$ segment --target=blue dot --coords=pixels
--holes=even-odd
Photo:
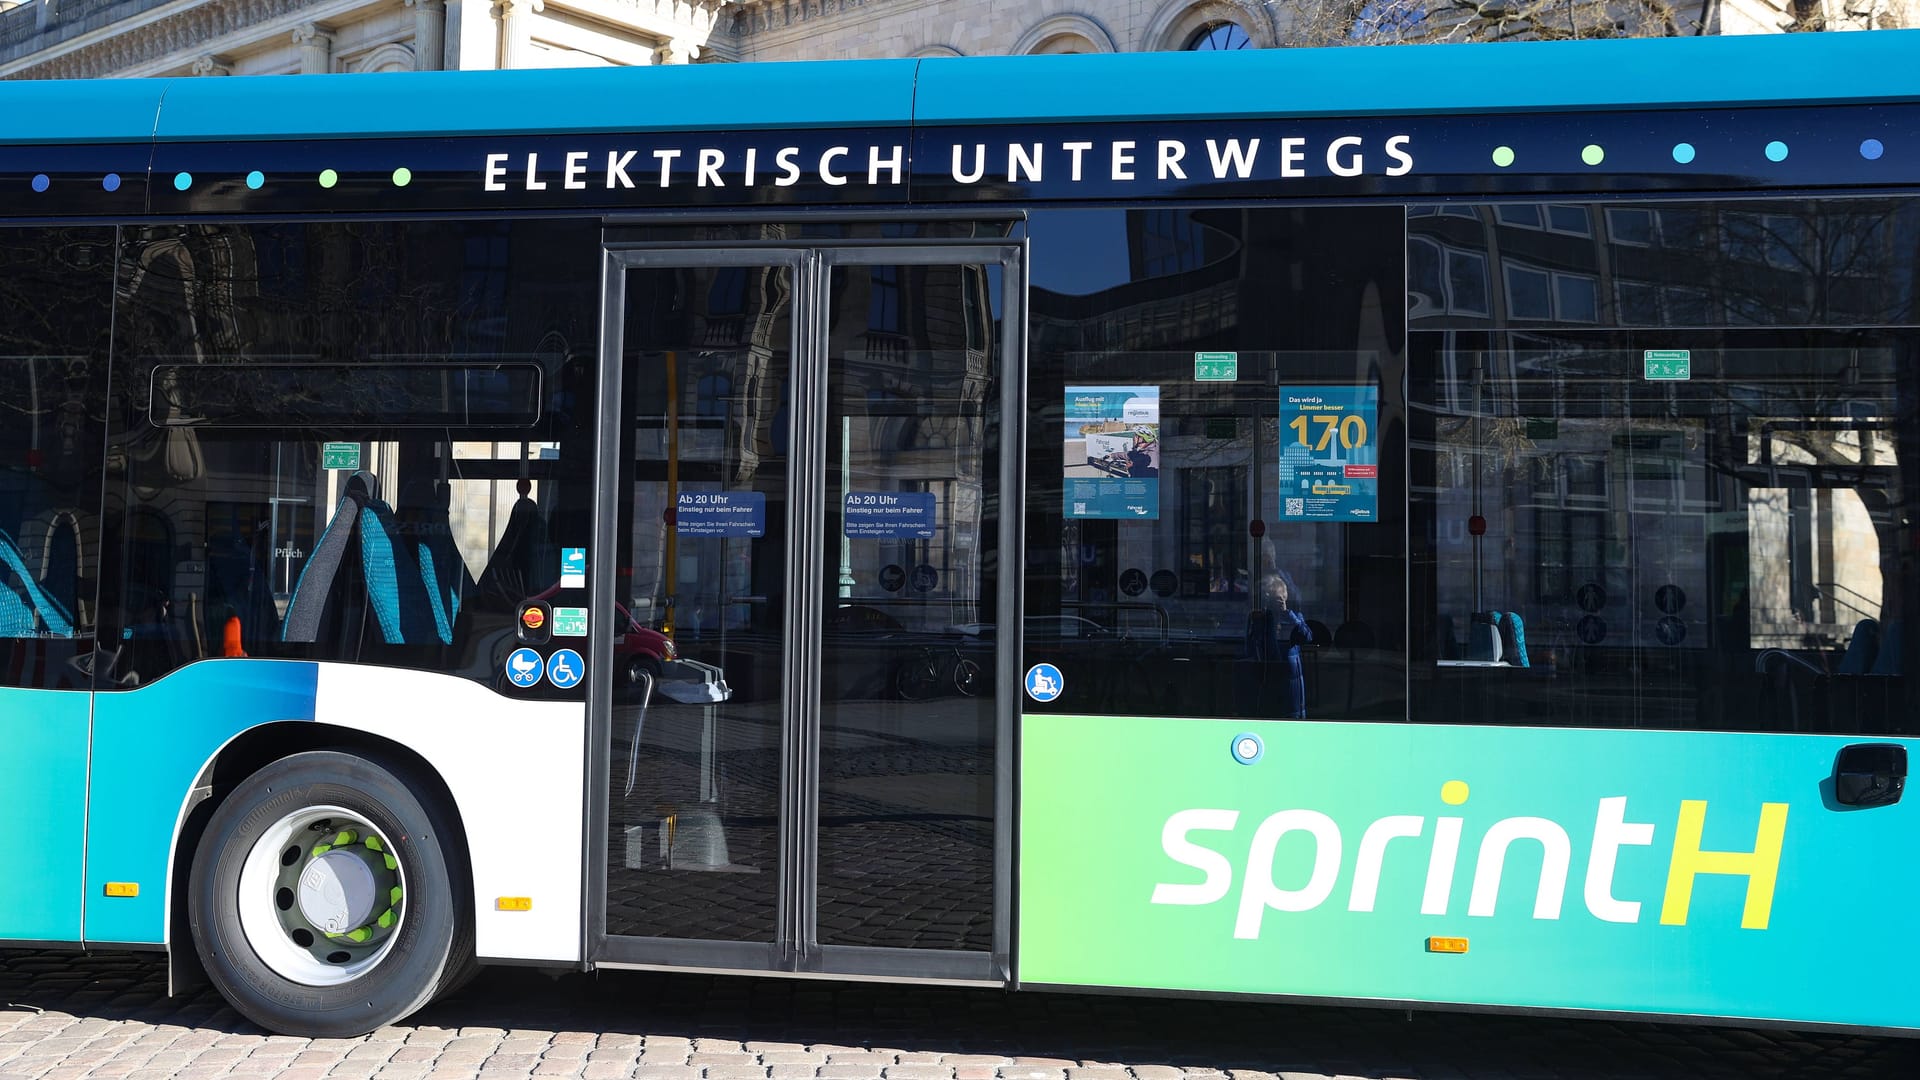
[[[1768,143],[1765,148],[1765,155],[1770,161],[1777,162],[1784,161],[1788,156],[1788,146],[1783,142],[1775,140]]]
[[[1878,139],[1867,139],[1860,144],[1860,152],[1862,157],[1868,160],[1878,160],[1884,153],[1884,146]]]
[[[257,190],[263,186],[265,178],[262,172],[256,170],[248,173],[246,180],[247,187],[253,190]]]
[[[1672,156],[1677,163],[1688,164],[1695,160],[1696,150],[1692,143],[1680,142],[1673,147]]]
[[[31,184],[34,191],[39,192],[45,192],[50,187],[50,178],[45,174],[36,174],[32,179]]]
[[[192,183],[193,178],[191,174],[187,172],[179,172],[174,179],[174,185],[178,191],[184,191],[188,190]]]
[[[121,177],[116,173],[109,173],[103,178],[102,183],[103,188],[109,192],[115,192],[121,187]]]

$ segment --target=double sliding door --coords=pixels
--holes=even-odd
[[[1019,551],[1016,515],[1000,501],[1018,474],[1019,304],[1017,248],[969,246],[609,251],[606,290],[610,328],[603,400],[620,403],[616,426],[605,434],[600,535],[615,557],[594,559],[597,650],[613,676],[595,703],[607,756],[602,957],[607,963],[994,982],[1006,978],[1010,731],[1016,676],[1017,572],[1003,570],[1002,553]]]

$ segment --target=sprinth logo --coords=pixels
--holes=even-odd
[[[1341,884],[1345,836],[1331,817],[1314,809],[1284,809],[1265,818],[1256,829],[1247,850],[1233,937],[1256,939],[1267,911],[1305,912],[1326,904]],[[1741,876],[1748,880],[1740,926],[1764,931],[1768,925],[1789,808],[1787,803],[1762,803],[1752,851],[1705,851],[1701,846],[1708,806],[1705,800],[1682,800],[1679,807],[1660,916],[1662,925],[1687,924],[1694,878],[1702,874]],[[1480,839],[1467,906],[1468,916],[1494,916],[1507,851],[1518,840],[1537,842],[1544,851],[1533,909],[1534,919],[1560,919],[1573,848],[1567,829],[1542,817],[1510,817],[1494,822]],[[1241,815],[1236,809],[1179,810],[1168,818],[1161,832],[1162,849],[1171,860],[1204,873],[1200,883],[1157,883],[1150,902],[1160,905],[1211,905],[1229,896],[1236,872],[1228,856],[1193,839],[1195,834],[1233,831]],[[1636,923],[1641,918],[1642,901],[1614,897],[1616,859],[1622,847],[1653,845],[1656,825],[1627,820],[1627,797],[1600,798],[1593,824],[1582,897],[1589,912],[1605,922]],[[1362,834],[1347,891],[1347,909],[1354,912],[1374,912],[1383,865],[1393,840],[1416,840],[1427,833],[1427,817],[1396,814],[1373,821]],[[1420,914],[1448,915],[1465,819],[1438,815],[1434,820]],[[1282,888],[1273,881],[1274,852],[1282,838],[1297,831],[1313,837],[1314,855],[1311,875],[1300,888]],[[1441,801],[1455,807],[1468,801],[1468,784],[1454,779],[1442,786]]]

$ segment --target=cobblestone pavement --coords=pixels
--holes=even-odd
[[[1261,1080],[1339,1077],[1432,1080],[1659,1078],[1764,1080],[1920,1077],[1920,1041],[1614,1022],[1185,1001],[614,972],[552,976],[524,969],[497,969],[413,1020],[357,1040],[310,1040],[266,1035],[236,1015],[211,991],[168,1000],[160,957],[0,952],[0,1079],[102,1077],[414,1080],[431,1077],[634,1077],[643,1080]]]

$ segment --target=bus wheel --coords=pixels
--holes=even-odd
[[[446,811],[414,793],[424,791],[373,760],[340,751],[298,753],[263,768],[238,785],[215,811],[194,857],[189,888],[189,917],[198,954],[217,989],[248,1019],[275,1032],[310,1037],[359,1036],[413,1013],[469,970],[473,940],[463,874],[448,863],[456,847]]]

